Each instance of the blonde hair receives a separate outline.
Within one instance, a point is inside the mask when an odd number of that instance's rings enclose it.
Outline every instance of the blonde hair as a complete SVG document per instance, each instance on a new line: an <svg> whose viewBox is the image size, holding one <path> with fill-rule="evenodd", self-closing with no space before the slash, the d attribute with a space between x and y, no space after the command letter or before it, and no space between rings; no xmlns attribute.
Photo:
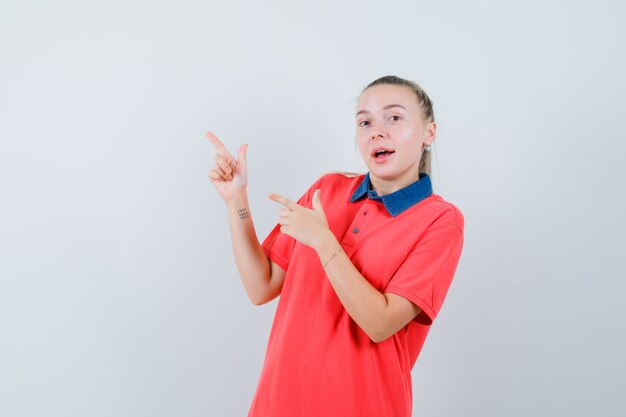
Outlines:
<svg viewBox="0 0 626 417"><path fill-rule="evenodd" d="M415 82L392 75L387 75L377 79L368 84L361 92L362 95L367 89L376 85L396 85L408 87L415 94L422 111L423 116L425 121L429 122L433 122L435 121L432 102L426 92ZM423 151L419 166L419 173L423 172L431 175L431 151Z"/></svg>

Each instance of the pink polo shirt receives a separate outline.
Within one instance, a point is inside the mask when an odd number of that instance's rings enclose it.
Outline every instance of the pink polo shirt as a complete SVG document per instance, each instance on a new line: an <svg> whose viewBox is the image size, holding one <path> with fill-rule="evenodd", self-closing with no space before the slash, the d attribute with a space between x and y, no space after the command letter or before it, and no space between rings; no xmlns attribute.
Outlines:
<svg viewBox="0 0 626 417"><path fill-rule="evenodd" d="M392 336L379 343L373 342L348 314L331 285L315 250L280 232L280 224L276 225L263 242L262 247L267 256L285 270L286 274L270 334L263 367L248 417L410 417L412 413L412 391L411 370L422 348L433 321L439 312L452 281L461 254L463 243L464 217L458 208L431 191L429 177L424 174L413 184L382 198L367 187L369 176L327 173L318 178L297 203L312 209L311 200L314 190L321 187L321 199L331 230L357 269L378 291L397 294L418 305L422 310L414 319Z"/></svg>

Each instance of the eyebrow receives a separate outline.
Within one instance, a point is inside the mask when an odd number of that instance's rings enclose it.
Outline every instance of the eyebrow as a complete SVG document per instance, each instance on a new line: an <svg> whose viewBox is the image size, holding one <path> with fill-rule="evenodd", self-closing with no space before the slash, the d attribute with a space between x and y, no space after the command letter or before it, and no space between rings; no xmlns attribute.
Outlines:
<svg viewBox="0 0 626 417"><path fill-rule="evenodd" d="M390 104L383 107L383 110L394 107L400 107L405 110L407 109L403 106L399 104ZM362 113L371 113L367 110L361 110L356 113L355 117Z"/></svg>

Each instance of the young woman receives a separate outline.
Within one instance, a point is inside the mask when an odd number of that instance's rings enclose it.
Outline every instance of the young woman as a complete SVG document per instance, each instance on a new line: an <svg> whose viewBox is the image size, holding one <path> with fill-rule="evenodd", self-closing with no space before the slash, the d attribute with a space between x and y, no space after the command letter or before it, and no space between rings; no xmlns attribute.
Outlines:
<svg viewBox="0 0 626 417"><path fill-rule="evenodd" d="M359 95L356 111L356 143L368 169L366 174L331 172L321 175L296 202L273 192L268 197L281 205L278 222L261 245L256 236L247 199L247 144L242 145L235 160L218 138L208 131L207 136L217 148L216 163L209 176L217 191L227 204L233 248L238 269L248 296L255 305L264 304L280 295L261 374L248 417L410 417L412 413L412 392L411 371L451 284L463 247L464 217L457 207L433 192L430 179L430 151L437 132L429 96L416 83L394 76L385 76L370 83Z"/></svg>

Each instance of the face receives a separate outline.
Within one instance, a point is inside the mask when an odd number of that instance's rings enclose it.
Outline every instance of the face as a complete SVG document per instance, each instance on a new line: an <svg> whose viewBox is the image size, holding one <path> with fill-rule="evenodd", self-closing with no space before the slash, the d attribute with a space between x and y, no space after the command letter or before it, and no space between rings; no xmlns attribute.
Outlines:
<svg viewBox="0 0 626 417"><path fill-rule="evenodd" d="M409 87L393 85L376 85L365 90L358 99L355 119L356 123L356 142L362 157L369 170L371 180L374 185L391 182L396 184L398 189L410 184L419 178L419 164L424 147L435 140L436 123L425 121L416 95ZM378 156L373 152L379 149L388 151Z"/></svg>

